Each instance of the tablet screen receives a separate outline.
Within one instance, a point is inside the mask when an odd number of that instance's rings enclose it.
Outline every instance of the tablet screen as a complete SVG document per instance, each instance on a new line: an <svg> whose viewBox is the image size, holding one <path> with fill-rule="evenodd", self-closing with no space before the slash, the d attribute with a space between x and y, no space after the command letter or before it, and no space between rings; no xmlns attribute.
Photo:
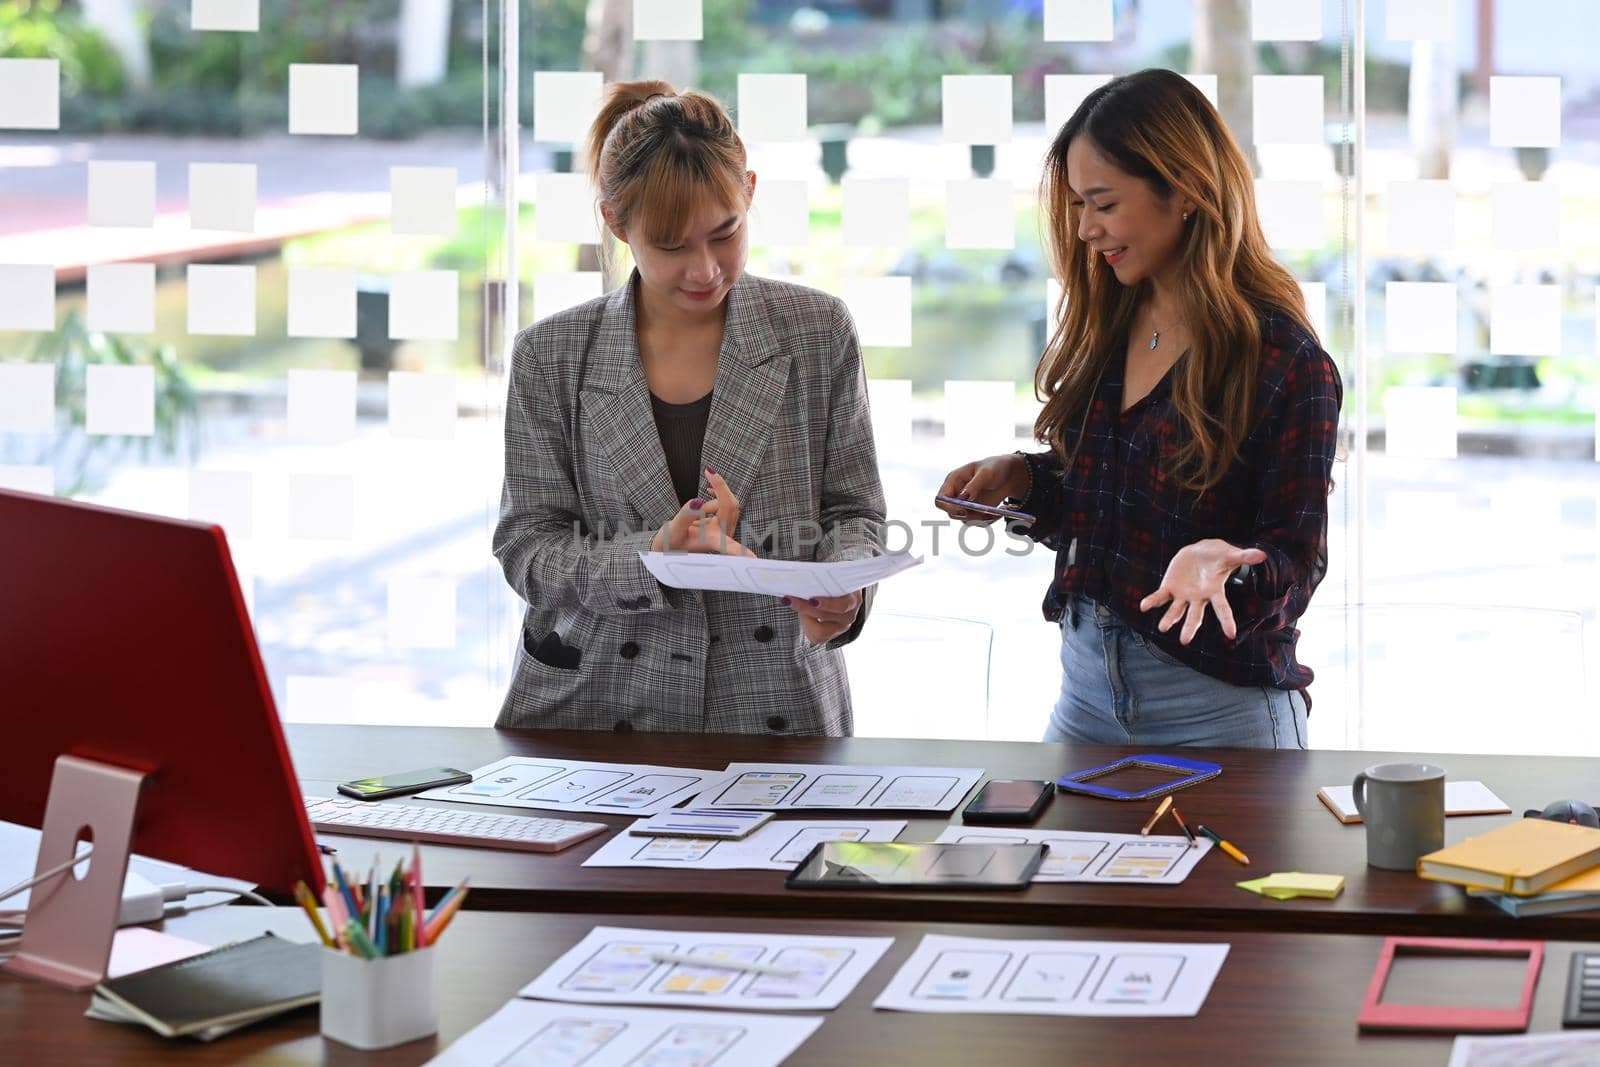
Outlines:
<svg viewBox="0 0 1600 1067"><path fill-rule="evenodd" d="M1018 843L910 843L829 841L818 844L786 880L789 887L868 888L938 888L1025 889L1047 852L1045 845Z"/></svg>

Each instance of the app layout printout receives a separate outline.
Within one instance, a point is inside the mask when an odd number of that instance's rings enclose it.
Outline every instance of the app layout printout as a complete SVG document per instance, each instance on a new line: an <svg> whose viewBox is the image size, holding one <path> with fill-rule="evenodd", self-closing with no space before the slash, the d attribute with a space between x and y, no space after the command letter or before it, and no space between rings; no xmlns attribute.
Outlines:
<svg viewBox="0 0 1600 1067"><path fill-rule="evenodd" d="M830 1009L837 1006L885 952L894 939L705 931L667 931L598 927L520 991L523 997L570 1002L741 1009Z"/></svg>
<svg viewBox="0 0 1600 1067"><path fill-rule="evenodd" d="M1096 833L1074 831L989 828L975 829L951 825L936 840L951 843L1024 843L1048 845L1049 853L1031 881L1036 882L1102 882L1176 885L1182 882L1214 845L1209 839L1200 838L1192 848L1186 838L1178 836Z"/></svg>
<svg viewBox="0 0 1600 1067"><path fill-rule="evenodd" d="M835 765L731 763L726 769L727 780L706 789L699 798L700 808L818 809L950 812L954 810L983 775L982 768L882 767Z"/></svg>
<svg viewBox="0 0 1600 1067"><path fill-rule="evenodd" d="M1227 944L1192 944L980 939L927 935L873 1004L875 1008L936 1013L975 1013L1086 1016L1192 1016L1198 1013L1228 953Z"/></svg>
<svg viewBox="0 0 1600 1067"><path fill-rule="evenodd" d="M508 756L472 771L472 782L425 791L421 797L455 802L578 812L626 812L650 816L682 803L725 777L721 771L544 759L539 757Z"/></svg>
<svg viewBox="0 0 1600 1067"><path fill-rule="evenodd" d="M860 819L819 821L793 818L771 821L742 839L642 836L631 833L615 835L583 861L583 867L613 867L692 868L707 870L793 870L819 841L893 841L905 828L905 820Z"/></svg>

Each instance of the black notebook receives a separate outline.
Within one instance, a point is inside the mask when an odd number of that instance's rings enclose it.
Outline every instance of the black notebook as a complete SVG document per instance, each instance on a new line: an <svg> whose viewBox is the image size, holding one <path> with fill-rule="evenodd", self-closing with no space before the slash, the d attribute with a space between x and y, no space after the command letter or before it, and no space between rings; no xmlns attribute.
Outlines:
<svg viewBox="0 0 1600 1067"><path fill-rule="evenodd" d="M292 942L268 933L250 940L233 944L191 957L98 984L88 1013L91 1017L140 1022L166 1037L190 1035L207 1040L266 1017L318 1002L321 990L320 944Z"/></svg>

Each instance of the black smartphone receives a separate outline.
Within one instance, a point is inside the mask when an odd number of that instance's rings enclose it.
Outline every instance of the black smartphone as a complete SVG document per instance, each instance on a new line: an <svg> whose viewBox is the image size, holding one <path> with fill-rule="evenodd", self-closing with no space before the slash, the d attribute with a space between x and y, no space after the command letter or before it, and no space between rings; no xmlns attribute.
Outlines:
<svg viewBox="0 0 1600 1067"><path fill-rule="evenodd" d="M337 788L340 793L361 800L377 800L419 792L436 787L467 783L473 781L470 774L453 768L437 767L355 780L339 784Z"/></svg>
<svg viewBox="0 0 1600 1067"><path fill-rule="evenodd" d="M1055 791L1055 783L1044 780L1009 780L996 779L986 782L978 794L963 810L962 817L965 823L1017 824L1034 822L1048 804Z"/></svg>

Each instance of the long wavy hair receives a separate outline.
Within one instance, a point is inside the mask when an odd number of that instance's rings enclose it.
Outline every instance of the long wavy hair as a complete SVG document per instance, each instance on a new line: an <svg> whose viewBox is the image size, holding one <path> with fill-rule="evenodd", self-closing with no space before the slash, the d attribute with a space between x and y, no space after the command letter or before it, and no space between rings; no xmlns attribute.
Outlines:
<svg viewBox="0 0 1600 1067"><path fill-rule="evenodd" d="M1047 156L1041 191L1047 254L1063 291L1054 329L1035 374L1035 388L1045 403L1034 433L1070 464L1081 444L1094 394L1109 362L1122 356L1136 311L1152 292L1149 280L1125 287L1078 234L1079 218L1068 183L1067 154L1073 140L1086 136L1103 156L1164 200L1178 194L1198 205L1179 242L1182 276L1178 310L1192 337L1192 347L1173 372L1172 401L1187 430L1168 472L1187 488L1201 492L1218 484L1237 457L1250 425L1259 366L1262 314L1278 310L1311 331L1302 293L1293 275L1271 255L1258 217L1251 167L1216 109L1188 79L1168 70L1150 69L1117 78L1091 92L1054 138Z"/></svg>

